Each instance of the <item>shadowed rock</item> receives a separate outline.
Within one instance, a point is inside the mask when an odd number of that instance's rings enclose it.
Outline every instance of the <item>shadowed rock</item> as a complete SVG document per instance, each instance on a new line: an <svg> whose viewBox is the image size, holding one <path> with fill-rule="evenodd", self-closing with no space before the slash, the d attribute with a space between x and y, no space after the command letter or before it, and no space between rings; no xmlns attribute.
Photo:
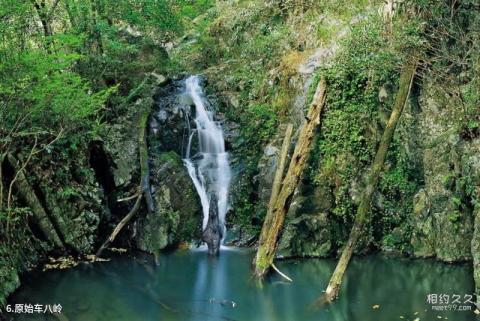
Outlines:
<svg viewBox="0 0 480 321"><path fill-rule="evenodd" d="M211 255L219 255L220 242L222 238L222 230L219 223L217 201L215 195L212 195L210 201L210 207L208 220L207 225L202 234L203 241L207 243L208 249L208 253Z"/></svg>

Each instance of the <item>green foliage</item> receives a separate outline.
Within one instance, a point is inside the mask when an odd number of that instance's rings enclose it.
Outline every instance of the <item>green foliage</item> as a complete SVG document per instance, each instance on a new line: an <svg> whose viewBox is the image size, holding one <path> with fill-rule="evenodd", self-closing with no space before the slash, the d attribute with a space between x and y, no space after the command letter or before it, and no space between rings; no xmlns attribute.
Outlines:
<svg viewBox="0 0 480 321"><path fill-rule="evenodd" d="M453 2L446 0L437 1L409 0L405 6L415 8L417 20L421 19L422 35L420 42L424 52L428 52L429 73L430 81L434 82L442 96L450 97L451 103L459 107L452 108L450 114L443 117L445 122L455 127L455 131L465 138L470 139L478 136L480 120L480 95L478 90L480 83L480 45L479 39L480 21L478 17L478 0L465 0Z"/></svg>
<svg viewBox="0 0 480 321"><path fill-rule="evenodd" d="M255 104L247 107L245 111L241 114L239 122L247 124L241 128L241 135L248 149L255 151L265 143L273 136L277 129L277 123L276 112L272 106L264 104Z"/></svg>
<svg viewBox="0 0 480 321"><path fill-rule="evenodd" d="M332 65L320 71L319 75L326 77L328 85L327 106L327 113L322 122L322 128L313 152L312 160L316 166L312 167L311 176L314 182L321 183L325 178L323 173L328 172L331 164L337 164L329 176L338 176L341 185L336 187L337 215L351 217L354 207L350 205L349 184L362 169L371 163L380 134L380 128L383 124L379 122L379 113L387 108L392 101L391 96L388 101L381 103L378 99L379 88L383 87L393 91L396 85L398 75L397 68L399 61L399 55L390 50L389 40L382 35L383 25L374 15L365 22L353 28L351 36L343 42L343 50ZM312 85L309 94L309 100L313 96L313 92L319 77Z"/></svg>
<svg viewBox="0 0 480 321"><path fill-rule="evenodd" d="M212 0L191 1L187 0L117 1L106 0L24 1L0 0L0 87L0 158L11 152L21 160L27 160L32 150L32 156L25 172L30 182L39 186L44 184L49 196L67 204L82 193L78 186L93 183L85 181L92 177L88 163L88 148L92 139L102 139L109 122L125 115L127 105L132 103L130 94L138 96L144 95L143 80L148 72L166 73L171 66L163 45L181 35L185 27L191 25L191 20L201 14L213 4ZM0 236L5 237L4 229L8 225L11 236L8 246L13 246L15 236L22 235L28 239L25 210L14 196L12 206L6 209L9 182L14 174L8 171L6 177L2 175L3 193L0 198ZM13 258L9 266L22 267ZM0 298L4 294L1 288Z"/></svg>
<svg viewBox="0 0 480 321"><path fill-rule="evenodd" d="M350 36L341 43L342 49L331 65L321 68L307 95L311 99L320 77L325 77L328 84L327 109L322 119L322 126L312 153L309 176L315 184L326 184L331 187L335 197L335 206L332 211L339 226L351 223L355 214L359 195L364 187L365 172L370 167L390 112L398 85L399 70L411 51L418 46L419 29L409 24L395 24L393 36L385 33L385 25L378 15L372 14L351 28ZM408 158L397 134L390 147L385 169L378 187L379 195L372 209L372 225L371 232L374 239L403 250L408 250L408 218L412 210L412 199L419 186L408 162ZM348 228L335 230L339 243L347 236ZM378 98L382 91L384 97Z"/></svg>
<svg viewBox="0 0 480 321"><path fill-rule="evenodd" d="M22 115L29 115L30 124L34 126L58 126L67 127L77 122L82 122L82 126L103 107L105 102L112 90L103 90L92 94L90 85L78 74L72 71L71 67L79 57L75 54L63 54L46 56L38 52L29 52L21 54L18 59L2 65L0 69L0 76L2 80L0 91L0 95L3 95L8 103L5 110L8 114L2 115L6 118L16 119ZM12 122L6 122L7 125Z"/></svg>

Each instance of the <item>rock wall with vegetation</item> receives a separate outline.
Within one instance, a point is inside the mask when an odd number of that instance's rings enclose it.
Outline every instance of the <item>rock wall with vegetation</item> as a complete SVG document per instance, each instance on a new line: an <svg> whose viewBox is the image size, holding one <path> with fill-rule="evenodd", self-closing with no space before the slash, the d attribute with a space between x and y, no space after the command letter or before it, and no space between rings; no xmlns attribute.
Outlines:
<svg viewBox="0 0 480 321"><path fill-rule="evenodd" d="M478 195L478 102L478 59L476 43L478 22L475 1L448 2L403 1L395 7L396 12L385 12L381 2L353 1L348 9L336 0L322 2L308 1L223 1L194 21L194 27L172 51L172 56L184 69L207 74L211 91L219 95L226 118L240 125L240 137L232 147L233 152L242 155L243 159L233 158L241 183L233 188L234 211L229 222L245 234L244 240L257 235L265 214L285 123L292 122L298 127L304 118L304 109L320 76L325 76L328 82L327 105L307 171L294 197L280 244L279 256L323 257L335 255L345 242L364 186L365 172L371 162L388 117L397 88L400 66L408 59L418 59L420 65L405 112L393 141L374 201L369 225L356 252L380 250L419 257L434 257L447 262L472 260L478 265L478 243L475 223Z"/></svg>
<svg viewBox="0 0 480 321"><path fill-rule="evenodd" d="M289 257L335 257L348 237L366 175L389 116L398 85L399 68L407 61L417 58L419 66L408 103L393 140L373 204L368 226L356 251L362 253L381 250L419 257L434 257L447 262L473 260L476 282L480 285L480 212L479 207L480 159L479 76L478 5L474 0L448 1L403 0L393 12L382 12L382 1L355 0L348 3L339 0L225 1L139 1L140 6L132 8L128 1L100 0L95 7L84 1L39 1L21 2L1 1L0 92L0 302L19 285L19 274L33 268L49 255L81 255L93 253L133 205L140 181L137 133L138 118L145 108L151 108L148 137L150 178L156 210L148 215L144 205L115 242L119 245L155 253L198 237L201 219L199 201L181 160L184 123L184 115L172 95L184 74L204 74L209 97L223 126L234 173L228 222L234 244L253 245L262 227L286 123L295 124L293 147L318 80L324 76L328 84L326 105L306 170L293 198L280 244L279 255ZM54 245L42 229L37 212L16 183L20 169L63 246ZM17 170L8 160L9 154L19 160Z"/></svg>
<svg viewBox="0 0 480 321"><path fill-rule="evenodd" d="M177 72L167 54L169 43L190 28L191 20L214 4L210 1L140 1L133 8L130 1L82 1L78 0L56 1L0 1L0 31L3 36L0 42L0 200L0 307L4 304L7 296L18 287L20 274L38 266L50 256L70 255L80 258L95 251L133 204L129 201L117 202L136 193L140 179L136 126L141 108L152 108L154 90L163 80L162 74ZM135 247L134 226L148 230L139 215L139 223L128 227L127 231L119 238L118 245ZM179 226L174 232L174 240L183 239L187 233ZM192 210L186 211L172 199L173 209L191 216ZM175 225L182 216L169 223L161 222L165 226ZM175 176L174 180L185 182L185 176ZM145 248L152 252L159 249L153 245ZM179 167L178 159L174 159L173 169Z"/></svg>

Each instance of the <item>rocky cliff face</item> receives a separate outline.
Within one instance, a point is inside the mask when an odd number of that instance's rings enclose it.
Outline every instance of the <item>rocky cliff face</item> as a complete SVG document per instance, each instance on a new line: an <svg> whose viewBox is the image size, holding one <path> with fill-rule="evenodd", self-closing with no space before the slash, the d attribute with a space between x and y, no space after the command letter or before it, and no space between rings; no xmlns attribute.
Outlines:
<svg viewBox="0 0 480 321"><path fill-rule="evenodd" d="M476 196L472 192L478 187L480 176L480 137L462 137L451 118L455 113L458 101L446 95L433 84L426 81L423 86L419 99L420 110L416 116L419 120L418 127L418 132L421 145L413 151L421 158L424 175L424 185L417 193L414 198L414 210L412 214L413 233L412 238L413 254L420 257L433 256L444 261L450 262L472 259L471 243L474 227L474 207Z"/></svg>
<svg viewBox="0 0 480 321"><path fill-rule="evenodd" d="M117 118L109 124L103 140L99 139L76 146L63 146L50 150L38 159L34 158L28 167L30 184L65 247L55 249L37 229L29 211L11 226L11 235L5 244L0 244L0 303L19 286L19 274L34 267L46 259L46 254L82 256L93 253L130 209L134 200L118 202L121 198L127 198L137 192L140 179L138 132L139 117L144 108L152 109L149 142L150 181L156 210L148 215L143 205L137 215L116 240L118 245L138 249L155 254L164 249L176 246L182 241L188 241L200 237L201 211L195 190L181 159L182 144L185 125L185 119L175 104L168 105L169 99L162 100L165 106L154 104L152 89L160 85L158 81L148 81L134 100L122 107ZM158 135L157 124L161 125L161 136ZM171 91L171 97L176 97L176 91ZM11 168L4 168L6 173L10 173ZM19 159L26 155L18 154Z"/></svg>
<svg viewBox="0 0 480 321"><path fill-rule="evenodd" d="M100 221L106 216L103 190L96 180L94 170L90 167L87 146L79 146L77 150L56 148L32 161L28 166L29 176L29 183L39 201L41 206L47 214L64 247L63 249L53 247L37 227L34 217L28 208L24 209L24 213L10 225L10 230L5 232L5 236L0 245L0 306L5 298L19 286L19 274L24 271L35 267L38 262L44 260L47 253L63 253L78 254L91 253L94 248ZM71 153L79 153L84 157L71 157ZM10 171L7 166L6 172ZM19 154L19 158L24 156Z"/></svg>
<svg viewBox="0 0 480 321"><path fill-rule="evenodd" d="M200 226L201 222L201 210L197 194L179 155L172 151L160 153L158 156L153 156L153 163L151 168L152 174L152 178L151 183L154 189L153 196L155 203L155 213L141 215L135 226L135 234L136 246L140 249L147 252L158 254L160 250L178 245L180 241L189 241L199 237Z"/></svg>
<svg viewBox="0 0 480 321"><path fill-rule="evenodd" d="M418 173L416 189L411 198L394 200L398 202L411 203L410 216L405 219L405 225L390 230L386 236L394 240L393 244L386 246L379 244L381 248L387 251L395 250L395 241L404 242L406 247L401 252L418 257L434 257L445 262L456 262L474 259L474 264L478 266L478 233L474 223L478 209L478 188L480 181L480 137L474 135L463 136L450 118L455 116L458 100L447 95L434 83L425 81L407 107L397 134L400 143L404 148L403 157L407 158L413 172ZM287 224L282 237L279 256L309 256L324 257L333 254L339 243L339 223L334 214L336 205L335 190L336 172L323 168L322 182L312 185L306 177L298 189L287 217ZM260 164L261 180L269 181L275 166L275 160L269 160L267 156L278 140L274 139L266 148ZM381 215L387 215L385 211L385 201L388 197L379 190L375 198L374 211L379 211ZM349 196L352 203L356 203L357 192L361 185L361 179L350 181ZM269 191L266 183L261 186L266 195ZM344 166L347 162L337 162L336 167ZM366 242L363 246L372 246L371 242ZM272 152L269 158L276 157ZM268 170L263 169L269 163Z"/></svg>
<svg viewBox="0 0 480 321"><path fill-rule="evenodd" d="M108 143L108 151L112 159L112 173L115 183L115 189L119 199L134 194L138 185L139 169L138 156L137 127L130 124L136 124L141 110L141 105L152 110L149 118L148 135L150 176L151 191L155 205L155 210L151 214L141 209L134 221L125 233L124 242L130 243L133 239L132 247L157 255L162 250L176 246L181 242L199 238L201 218L200 203L193 185L181 158L186 142L186 128L187 124L185 110L190 105L180 102L178 94L183 82L163 79L156 88L152 98L146 96L129 114L129 119L124 122L126 126L119 126L119 132L115 126L111 127L112 133L108 136L112 141ZM132 204L126 204L127 209Z"/></svg>

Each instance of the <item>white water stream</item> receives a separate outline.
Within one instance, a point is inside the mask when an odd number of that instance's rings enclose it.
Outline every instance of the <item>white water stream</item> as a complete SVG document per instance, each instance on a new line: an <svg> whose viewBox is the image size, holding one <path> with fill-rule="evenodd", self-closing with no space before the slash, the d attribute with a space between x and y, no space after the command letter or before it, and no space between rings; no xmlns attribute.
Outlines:
<svg viewBox="0 0 480 321"><path fill-rule="evenodd" d="M207 226L211 199L216 200L218 208L218 216L221 232L224 239L226 234L225 223L225 218L228 208L228 196L231 178L231 172L228 160L229 156L225 149L225 144L222 127L214 121L213 112L209 109L210 105L206 99L198 76L189 76L185 82L185 94L190 97L195 107L195 128L189 127L189 136L187 148L185 156L183 160L200 198L203 212L203 231ZM198 151L195 155L191 155L192 147L192 141L195 135L198 141Z"/></svg>

